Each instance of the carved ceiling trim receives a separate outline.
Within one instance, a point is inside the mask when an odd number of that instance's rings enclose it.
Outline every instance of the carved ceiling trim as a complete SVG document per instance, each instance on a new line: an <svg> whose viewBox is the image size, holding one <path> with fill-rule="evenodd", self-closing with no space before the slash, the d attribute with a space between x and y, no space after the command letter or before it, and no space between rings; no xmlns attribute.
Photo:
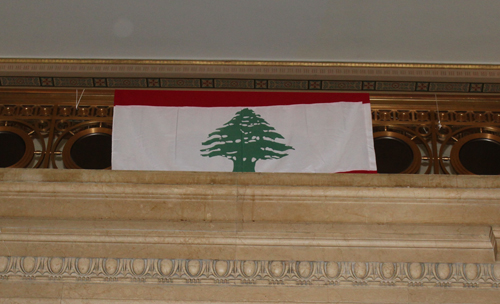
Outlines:
<svg viewBox="0 0 500 304"><path fill-rule="evenodd" d="M201 89L210 90L250 90L265 91L269 90L298 91L347 92L385 93L398 94L404 93L409 94L465 94L470 95L475 94L488 95L500 93L500 83L482 81L454 82L432 81L373 80L377 77L359 80L352 79L346 80L318 80L318 78L311 80L306 77L290 79L283 77L279 79L273 79L267 75L257 78L216 78L212 77L186 78L179 74L177 78L169 77L92 77L83 76L79 77L29 76L0 76L0 86L6 89L13 88L40 88L64 90L69 88L124 89L166 89L197 90Z"/></svg>
<svg viewBox="0 0 500 304"><path fill-rule="evenodd" d="M216 77L256 78L283 79L299 78L309 80L362 80L367 81L388 80L460 82L474 81L485 82L493 82L498 81L500 74L500 65L442 64L394 63L327 62L244 61L212 61L190 60L152 60L88 59L36 59L0 58L0 76L17 76L78 77L82 76L99 77L113 76L122 77Z"/></svg>
<svg viewBox="0 0 500 304"><path fill-rule="evenodd" d="M500 65L494 64L452 64L418 63L395 63L385 62L381 63L375 62L323 62L301 61L266 61L244 60L165 60L143 59L83 59L61 58L0 58L0 63L47 63L94 64L114 64L169 65L217 65L236 66L240 65L249 66L296 66L319 67L363 67L416 68L462 69L500 69Z"/></svg>

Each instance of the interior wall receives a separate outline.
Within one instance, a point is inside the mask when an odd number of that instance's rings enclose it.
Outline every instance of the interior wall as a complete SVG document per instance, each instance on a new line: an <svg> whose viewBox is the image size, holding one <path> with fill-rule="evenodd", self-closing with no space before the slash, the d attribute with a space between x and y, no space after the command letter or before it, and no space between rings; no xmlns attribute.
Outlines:
<svg viewBox="0 0 500 304"><path fill-rule="evenodd" d="M500 26L498 2L493 0L470 1L466 0L385 0L373 1L311 0L307 1L293 0L244 0L240 1L222 0L215 1L199 0L176 1L90 0L86 1L52 0L46 1L6 0L0 2L0 17L2 28L0 35L0 58L64 58L135 59L243 60L326 61L355 62L390 62L499 64L497 52L500 43L498 35L491 34Z"/></svg>

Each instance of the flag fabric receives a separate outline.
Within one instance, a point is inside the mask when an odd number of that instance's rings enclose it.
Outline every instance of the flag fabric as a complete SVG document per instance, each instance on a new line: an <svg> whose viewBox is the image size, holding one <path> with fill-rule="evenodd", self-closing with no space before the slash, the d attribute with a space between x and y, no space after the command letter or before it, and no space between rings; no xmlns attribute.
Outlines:
<svg viewBox="0 0 500 304"><path fill-rule="evenodd" d="M117 90L115 94L112 144L112 169L119 170L225 171L231 172L321 172L325 173L346 172L377 172L373 141L369 95L358 93L351 94L319 92L257 92L235 91L148 91Z"/></svg>

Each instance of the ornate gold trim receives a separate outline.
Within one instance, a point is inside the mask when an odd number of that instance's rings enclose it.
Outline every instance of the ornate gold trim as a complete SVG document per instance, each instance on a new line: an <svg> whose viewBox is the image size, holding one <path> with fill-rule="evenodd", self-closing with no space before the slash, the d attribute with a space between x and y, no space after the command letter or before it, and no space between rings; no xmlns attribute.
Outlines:
<svg viewBox="0 0 500 304"><path fill-rule="evenodd" d="M496 64L443 64L421 63L398 63L346 62L326 62L292 61L262 61L240 60L164 60L142 59L71 59L49 58L0 58L0 64L12 63L19 64L97 64L138 65L194 65L209 66L213 65L232 66L268 66L291 67L346 67L369 68L403 68L426 69L451 69L474 70L500 70L500 65Z"/></svg>

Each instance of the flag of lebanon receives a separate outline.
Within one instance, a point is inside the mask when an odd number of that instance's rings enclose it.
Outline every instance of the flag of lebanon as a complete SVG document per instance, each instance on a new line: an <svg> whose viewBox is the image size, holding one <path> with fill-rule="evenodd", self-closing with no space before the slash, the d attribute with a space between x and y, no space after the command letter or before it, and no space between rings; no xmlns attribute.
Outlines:
<svg viewBox="0 0 500 304"><path fill-rule="evenodd" d="M113 125L112 168L116 170L164 170L187 171L269 172L376 172L376 166L372 131L369 94L343 94L319 92L259 92L225 91L142 91L122 90L116 92Z"/></svg>

